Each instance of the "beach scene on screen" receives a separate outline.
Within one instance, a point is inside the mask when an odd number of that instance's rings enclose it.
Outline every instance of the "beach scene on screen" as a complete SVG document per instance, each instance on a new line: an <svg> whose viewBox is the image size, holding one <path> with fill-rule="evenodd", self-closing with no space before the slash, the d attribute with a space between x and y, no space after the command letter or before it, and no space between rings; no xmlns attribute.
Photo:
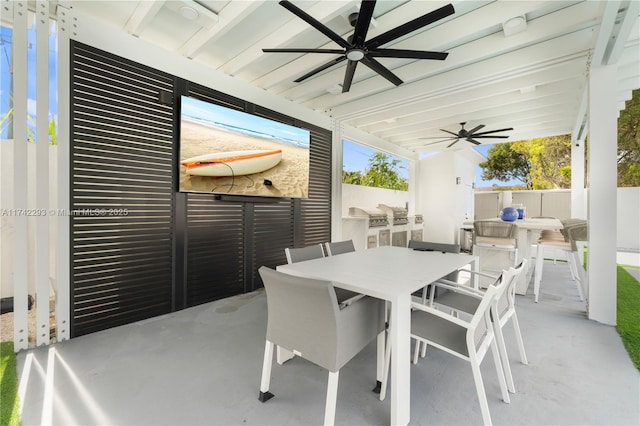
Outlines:
<svg viewBox="0 0 640 426"><path fill-rule="evenodd" d="M192 98L183 96L181 102L179 191L263 196L308 198L310 134L307 130Z"/></svg>

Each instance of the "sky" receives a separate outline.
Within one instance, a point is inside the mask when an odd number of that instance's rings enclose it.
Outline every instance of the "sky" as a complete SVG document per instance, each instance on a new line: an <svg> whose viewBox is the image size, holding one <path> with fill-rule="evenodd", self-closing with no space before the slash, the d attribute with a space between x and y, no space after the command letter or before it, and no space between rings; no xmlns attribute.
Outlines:
<svg viewBox="0 0 640 426"><path fill-rule="evenodd" d="M12 30L4 26L0 26L0 118L6 115L10 105L11 72L10 59L12 55ZM35 75L36 53L35 44L36 46L35 25L32 25L32 29L28 32L27 39L28 46L27 55L28 64L27 93L28 98L27 103L27 113L31 118L35 118L36 114L36 80ZM53 119L57 121L57 61L55 61L56 55L56 34L57 28L55 24L52 27L49 38L49 61L48 65L49 71L49 120ZM0 134L0 138L5 138L7 134L6 126L2 125L3 130ZM35 127L31 121L30 127L35 137Z"/></svg>

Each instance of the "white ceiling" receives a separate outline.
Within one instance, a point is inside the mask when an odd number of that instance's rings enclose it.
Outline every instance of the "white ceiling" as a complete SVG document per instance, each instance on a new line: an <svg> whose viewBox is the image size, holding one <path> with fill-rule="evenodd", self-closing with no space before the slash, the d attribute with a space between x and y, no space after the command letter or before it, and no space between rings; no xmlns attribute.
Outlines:
<svg viewBox="0 0 640 426"><path fill-rule="evenodd" d="M274 1L218 1L214 0L154 1L59 1L79 13L90 15L108 25L245 81L254 86L321 113L408 150L419 153L443 149L448 143L430 144L439 139L420 139L447 136L441 129L458 132L460 122L467 122L467 129L483 124L486 130L513 127L507 140L482 139L487 143L518 140L561 134L579 133L585 117L585 90L589 65L617 63L619 80L617 89L621 110L634 89L640 87L640 9L637 1L452 1L457 13L381 47L449 52L445 61L380 58L381 62L405 82L397 87L361 64L357 69L350 93L328 93L342 83L346 66L345 61L298 84L294 80L337 55L317 54L263 53L261 48L338 48L337 44ZM375 25L369 29L368 39L449 3L442 1L380 0L374 10ZM358 9L360 1L321 1L291 0L296 5L346 39L352 31L347 16ZM517 16L526 17L526 30L509 36L504 35L502 23ZM187 20L179 12L184 5L198 11L198 20ZM461 140L455 147L463 148L471 145Z"/></svg>

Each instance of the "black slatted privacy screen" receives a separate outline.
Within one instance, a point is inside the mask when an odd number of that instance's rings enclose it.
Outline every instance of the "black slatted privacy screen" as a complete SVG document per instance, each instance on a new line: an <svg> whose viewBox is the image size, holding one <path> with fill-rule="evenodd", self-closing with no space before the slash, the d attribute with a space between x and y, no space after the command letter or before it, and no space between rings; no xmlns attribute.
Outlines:
<svg viewBox="0 0 640 426"><path fill-rule="evenodd" d="M257 270L262 265L273 267L286 262L284 248L323 243L331 238L331 132L233 97L76 42L72 42L71 181L71 208L79 212L72 217L71 237L72 281L72 336L77 336L163 314L171 311L254 290L262 286ZM179 115L176 99L182 94L308 129L311 133L309 199L275 199L271 202L257 202L218 200L213 194L177 193L176 177L179 136ZM159 94L173 94L173 105Z"/></svg>

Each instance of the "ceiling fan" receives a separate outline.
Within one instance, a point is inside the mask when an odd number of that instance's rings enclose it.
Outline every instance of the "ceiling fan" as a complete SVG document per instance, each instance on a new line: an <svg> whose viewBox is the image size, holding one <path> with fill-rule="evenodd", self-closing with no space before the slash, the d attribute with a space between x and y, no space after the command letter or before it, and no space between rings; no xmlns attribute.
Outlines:
<svg viewBox="0 0 640 426"><path fill-rule="evenodd" d="M482 143L474 139L489 138L500 138L504 139L510 137L503 135L490 135L494 133L513 130L513 128L506 128L481 132L478 131L485 127L485 125L479 125L470 130L466 130L464 127L467 122L460 122L461 129L456 133L443 129L440 130L454 136L448 137L436 137L420 138L423 139L440 139L439 141L433 142L426 145L426 146L447 141L454 141L448 145L447 148L451 147L461 139L468 141L476 145L480 145Z"/></svg>
<svg viewBox="0 0 640 426"><path fill-rule="evenodd" d="M371 39L366 40L369 25L372 19L376 0L363 0L359 12L350 15L349 20L354 29L354 33L346 40L314 18L287 0L283 0L278 3L309 24L339 45L342 49L285 48L261 49L266 53L313 53L336 54L340 55L295 80L295 82L300 82L332 66L347 60L347 66L342 87L342 93L349 92L357 65L359 61L398 87L403 81L374 58L379 57L444 60L449 53L398 49L387 49L379 47L432 23L451 15L455 12L454 7L450 4L405 23Z"/></svg>

